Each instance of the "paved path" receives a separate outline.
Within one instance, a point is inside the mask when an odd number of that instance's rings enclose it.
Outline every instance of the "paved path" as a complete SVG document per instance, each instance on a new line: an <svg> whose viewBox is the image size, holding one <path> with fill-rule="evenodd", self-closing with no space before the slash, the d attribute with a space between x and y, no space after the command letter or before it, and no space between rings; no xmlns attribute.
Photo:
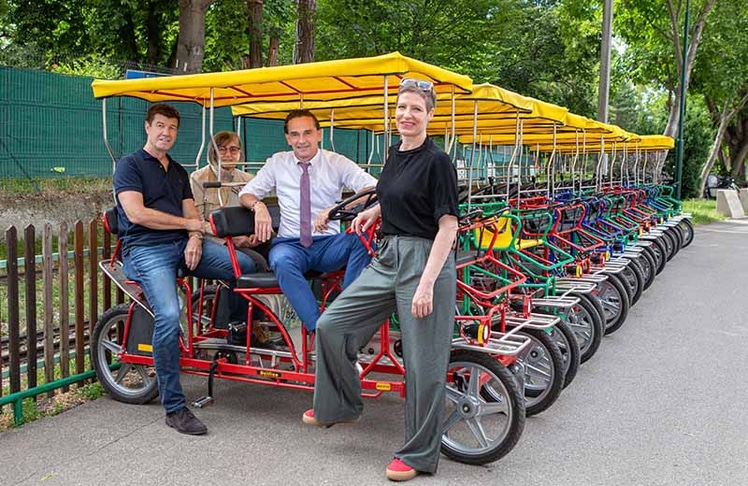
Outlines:
<svg viewBox="0 0 748 486"><path fill-rule="evenodd" d="M598 354L583 366L575 381L546 413L530 418L519 444L505 459L485 467L468 466L442 459L437 476L416 478L411 484L450 485L496 484L509 485L748 485L748 326L748 222L737 221L698 227L695 242L673 259L631 312L625 325L615 334L605 338ZM201 485L317 485L388 484L382 472L402 438L402 402L394 396L369 401L361 424L322 430L302 426L300 415L311 404L311 393L220 381L216 385L217 404L198 413L211 429L207 437L185 437L165 427L160 405L127 406L105 398L42 421L0 434L0 485ZM193 398L205 392L202 378L184 377L188 394Z"/></svg>

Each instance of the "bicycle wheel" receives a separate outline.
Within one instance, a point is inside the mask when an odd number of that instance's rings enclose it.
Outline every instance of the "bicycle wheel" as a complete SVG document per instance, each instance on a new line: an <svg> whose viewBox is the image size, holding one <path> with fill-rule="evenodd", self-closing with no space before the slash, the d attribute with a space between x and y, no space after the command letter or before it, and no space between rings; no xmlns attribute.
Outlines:
<svg viewBox="0 0 748 486"><path fill-rule="evenodd" d="M596 353L600 346L604 332L604 321L602 316L591 301L591 299L596 299L596 296L589 294L574 294L574 296L580 299L580 302L569 310L561 319L567 323L572 330L580 348L580 362L583 363L590 359Z"/></svg>
<svg viewBox="0 0 748 486"><path fill-rule="evenodd" d="M641 296L643 291L644 277L639 262L633 258L620 274L622 282L626 284L629 290L630 305L632 306L636 304Z"/></svg>
<svg viewBox="0 0 748 486"><path fill-rule="evenodd" d="M664 244L658 239L651 240L652 244L647 247L652 253L654 257L656 265L655 273L658 275L663 271L666 265L667 261L667 253L664 247Z"/></svg>
<svg viewBox="0 0 748 486"><path fill-rule="evenodd" d="M487 354L465 350L455 350L451 353L447 376L446 393L445 420L442 426L441 450L444 455L456 461L468 464L481 465L496 461L511 451L517 443L523 431L525 422L525 403L515 380L510 372L498 361Z"/></svg>
<svg viewBox="0 0 748 486"><path fill-rule="evenodd" d="M642 274L643 278L642 290L645 291L651 286L654 281L656 275L655 272L655 264L653 258L649 252L645 250L643 250L638 257L632 260L638 264Z"/></svg>
<svg viewBox="0 0 748 486"><path fill-rule="evenodd" d="M684 218L679 221L678 227L681 231L683 235L683 240L682 249L688 246L692 243L695 233L694 226L690 219Z"/></svg>
<svg viewBox="0 0 748 486"><path fill-rule="evenodd" d="M630 306L629 295L625 285L617 274L609 274L608 279L599 283L597 296L600 300L604 310L605 328L605 334L607 335L612 333L619 329L625 322Z"/></svg>
<svg viewBox="0 0 748 486"><path fill-rule="evenodd" d="M564 381L563 364L563 358L558 347L546 331L537 329L524 329L516 334L529 337L532 344L528 354L521 364L523 375L526 416L537 415L550 407L559 397L563 388Z"/></svg>
<svg viewBox="0 0 748 486"><path fill-rule="evenodd" d="M120 304L106 311L97 322L95 326L90 349L91 361L96 372L97 378L113 399L127 404L145 404L150 402L158 396L158 386L154 367L127 363L118 363L118 357L123 351L124 345L123 341L125 328L129 311L129 304ZM118 365L111 368L112 363Z"/></svg>
<svg viewBox="0 0 748 486"><path fill-rule="evenodd" d="M566 388L574 379L579 369L581 355L578 344L573 331L566 322L560 321L550 330L549 334L551 338L560 350L563 360L564 382L563 387Z"/></svg>

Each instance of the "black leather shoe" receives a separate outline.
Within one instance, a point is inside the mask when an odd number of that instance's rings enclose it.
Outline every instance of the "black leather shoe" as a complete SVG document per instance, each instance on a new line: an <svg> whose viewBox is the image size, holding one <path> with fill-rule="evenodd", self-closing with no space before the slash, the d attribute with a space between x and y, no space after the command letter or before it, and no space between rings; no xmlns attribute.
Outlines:
<svg viewBox="0 0 748 486"><path fill-rule="evenodd" d="M207 433L207 428L186 406L176 411L166 414L165 423L170 427L175 428L178 432L189 435L202 435Z"/></svg>

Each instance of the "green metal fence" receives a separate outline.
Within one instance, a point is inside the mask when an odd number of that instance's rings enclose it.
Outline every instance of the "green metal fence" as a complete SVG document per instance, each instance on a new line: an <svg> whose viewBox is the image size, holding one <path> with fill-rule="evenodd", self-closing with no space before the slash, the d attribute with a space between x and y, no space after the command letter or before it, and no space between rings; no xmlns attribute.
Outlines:
<svg viewBox="0 0 748 486"><path fill-rule="evenodd" d="M67 176L109 176L112 172L112 162L104 144L101 101L93 98L90 77L60 75L49 72L0 66L0 178L28 178L32 179ZM145 139L143 119L148 102L132 98L112 98L107 103L107 135L116 159L143 146ZM246 120L240 124L248 161L263 161L275 152L288 149L283 134L282 121ZM174 103L182 117L177 143L171 152L172 156L181 163L188 166L195 163L202 138L202 109L196 103ZM361 131L335 130L335 150L360 163L366 163L371 142L370 136ZM215 110L214 130L232 130L237 125L228 107ZM322 144L327 148L331 147L327 139ZM205 151L200 165L205 163Z"/></svg>

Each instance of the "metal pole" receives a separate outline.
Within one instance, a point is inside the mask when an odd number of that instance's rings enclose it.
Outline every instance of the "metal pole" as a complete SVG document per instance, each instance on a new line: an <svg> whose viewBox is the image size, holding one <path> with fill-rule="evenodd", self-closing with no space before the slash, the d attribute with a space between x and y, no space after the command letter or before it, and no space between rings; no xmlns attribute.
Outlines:
<svg viewBox="0 0 748 486"><path fill-rule="evenodd" d="M690 0L686 0L686 5L684 29L680 88L680 111L678 135L676 153L676 176L675 180L676 184L675 191L676 199L681 199L682 176L682 172L684 149L684 123L686 104L686 69L688 40L690 13Z"/></svg>
<svg viewBox="0 0 748 486"><path fill-rule="evenodd" d="M604 0L603 5L602 39L601 44L600 77L598 100L598 121L605 123L609 122L608 121L609 87L610 82L610 59L611 45L613 0Z"/></svg>

